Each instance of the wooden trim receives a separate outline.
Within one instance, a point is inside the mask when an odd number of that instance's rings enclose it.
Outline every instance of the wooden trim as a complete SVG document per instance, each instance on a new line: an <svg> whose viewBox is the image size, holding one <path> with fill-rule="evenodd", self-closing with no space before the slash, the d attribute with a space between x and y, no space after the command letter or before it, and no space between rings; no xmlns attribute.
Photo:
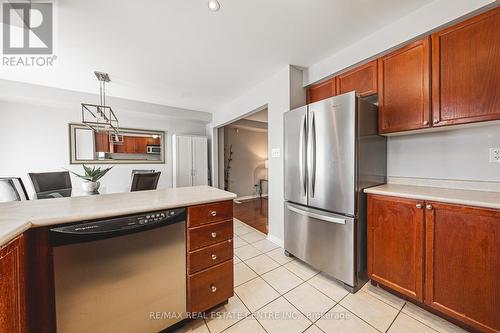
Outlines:
<svg viewBox="0 0 500 333"><path fill-rule="evenodd" d="M49 239L49 228L34 228L26 231L27 257L27 280L27 296L28 300L27 305L29 318L30 332L43 333L51 333L56 332L55 290L54 285L54 276L52 252Z"/></svg>

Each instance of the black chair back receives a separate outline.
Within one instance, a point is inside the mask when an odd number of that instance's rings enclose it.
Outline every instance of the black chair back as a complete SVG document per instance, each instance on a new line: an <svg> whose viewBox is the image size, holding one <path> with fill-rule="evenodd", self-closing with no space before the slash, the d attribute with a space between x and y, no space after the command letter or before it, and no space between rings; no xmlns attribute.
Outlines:
<svg viewBox="0 0 500 333"><path fill-rule="evenodd" d="M8 178L0 178L0 202L21 201L29 200L29 198L21 178L10 177Z"/></svg>
<svg viewBox="0 0 500 333"><path fill-rule="evenodd" d="M66 170L65 172L57 172L35 173L29 173L29 176L32 182L34 189L36 193L58 190L71 189L72 185L69 171L68 173Z"/></svg>
<svg viewBox="0 0 500 333"><path fill-rule="evenodd" d="M158 187L157 186L161 173L162 172L152 172L148 173L137 173L133 175L132 183L131 188L131 192L137 191L154 190Z"/></svg>
<svg viewBox="0 0 500 333"><path fill-rule="evenodd" d="M133 178L135 174L142 173L153 173L157 171L155 170L150 170L152 169L147 170L135 169L131 171L131 177Z"/></svg>

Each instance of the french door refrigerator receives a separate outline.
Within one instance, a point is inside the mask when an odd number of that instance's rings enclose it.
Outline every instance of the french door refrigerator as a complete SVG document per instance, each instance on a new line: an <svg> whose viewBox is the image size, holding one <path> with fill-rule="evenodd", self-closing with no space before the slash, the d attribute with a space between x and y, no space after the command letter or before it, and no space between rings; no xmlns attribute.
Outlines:
<svg viewBox="0 0 500 333"><path fill-rule="evenodd" d="M355 92L351 92L305 106L285 113L285 229L284 242L286 251L344 284L345 288L352 292L356 291L367 281L366 262L366 196L363 192L364 188L386 183L386 138L378 135L378 127L377 106L356 96Z"/></svg>

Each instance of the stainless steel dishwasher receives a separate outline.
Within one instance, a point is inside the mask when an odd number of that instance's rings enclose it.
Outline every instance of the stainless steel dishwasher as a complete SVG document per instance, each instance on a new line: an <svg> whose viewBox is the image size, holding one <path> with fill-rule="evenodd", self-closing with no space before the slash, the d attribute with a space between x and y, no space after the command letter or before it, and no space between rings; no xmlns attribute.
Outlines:
<svg viewBox="0 0 500 333"><path fill-rule="evenodd" d="M186 310L186 257L185 232L186 208L181 208L74 224L50 229L50 236L53 253L57 333L97 332L158 332L182 320Z"/></svg>

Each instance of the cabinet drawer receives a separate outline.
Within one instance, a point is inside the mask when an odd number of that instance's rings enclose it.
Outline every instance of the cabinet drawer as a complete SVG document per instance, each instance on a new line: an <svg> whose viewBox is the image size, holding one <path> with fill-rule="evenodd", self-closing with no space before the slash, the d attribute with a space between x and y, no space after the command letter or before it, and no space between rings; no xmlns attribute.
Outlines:
<svg viewBox="0 0 500 333"><path fill-rule="evenodd" d="M188 207L188 227L193 227L209 223L231 219L233 218L233 200L208 204L196 206Z"/></svg>
<svg viewBox="0 0 500 333"><path fill-rule="evenodd" d="M213 266L233 258L233 243L231 239L193 252L188 253L188 266L189 274L192 274L202 270Z"/></svg>
<svg viewBox="0 0 500 333"><path fill-rule="evenodd" d="M223 241L233 239L233 220L228 220L230 221L225 221L188 229L188 250L191 251L207 246L215 244Z"/></svg>
<svg viewBox="0 0 500 333"><path fill-rule="evenodd" d="M233 296L233 260L229 260L221 264L195 274L188 277L188 312L200 312L205 311L225 301Z"/></svg>

